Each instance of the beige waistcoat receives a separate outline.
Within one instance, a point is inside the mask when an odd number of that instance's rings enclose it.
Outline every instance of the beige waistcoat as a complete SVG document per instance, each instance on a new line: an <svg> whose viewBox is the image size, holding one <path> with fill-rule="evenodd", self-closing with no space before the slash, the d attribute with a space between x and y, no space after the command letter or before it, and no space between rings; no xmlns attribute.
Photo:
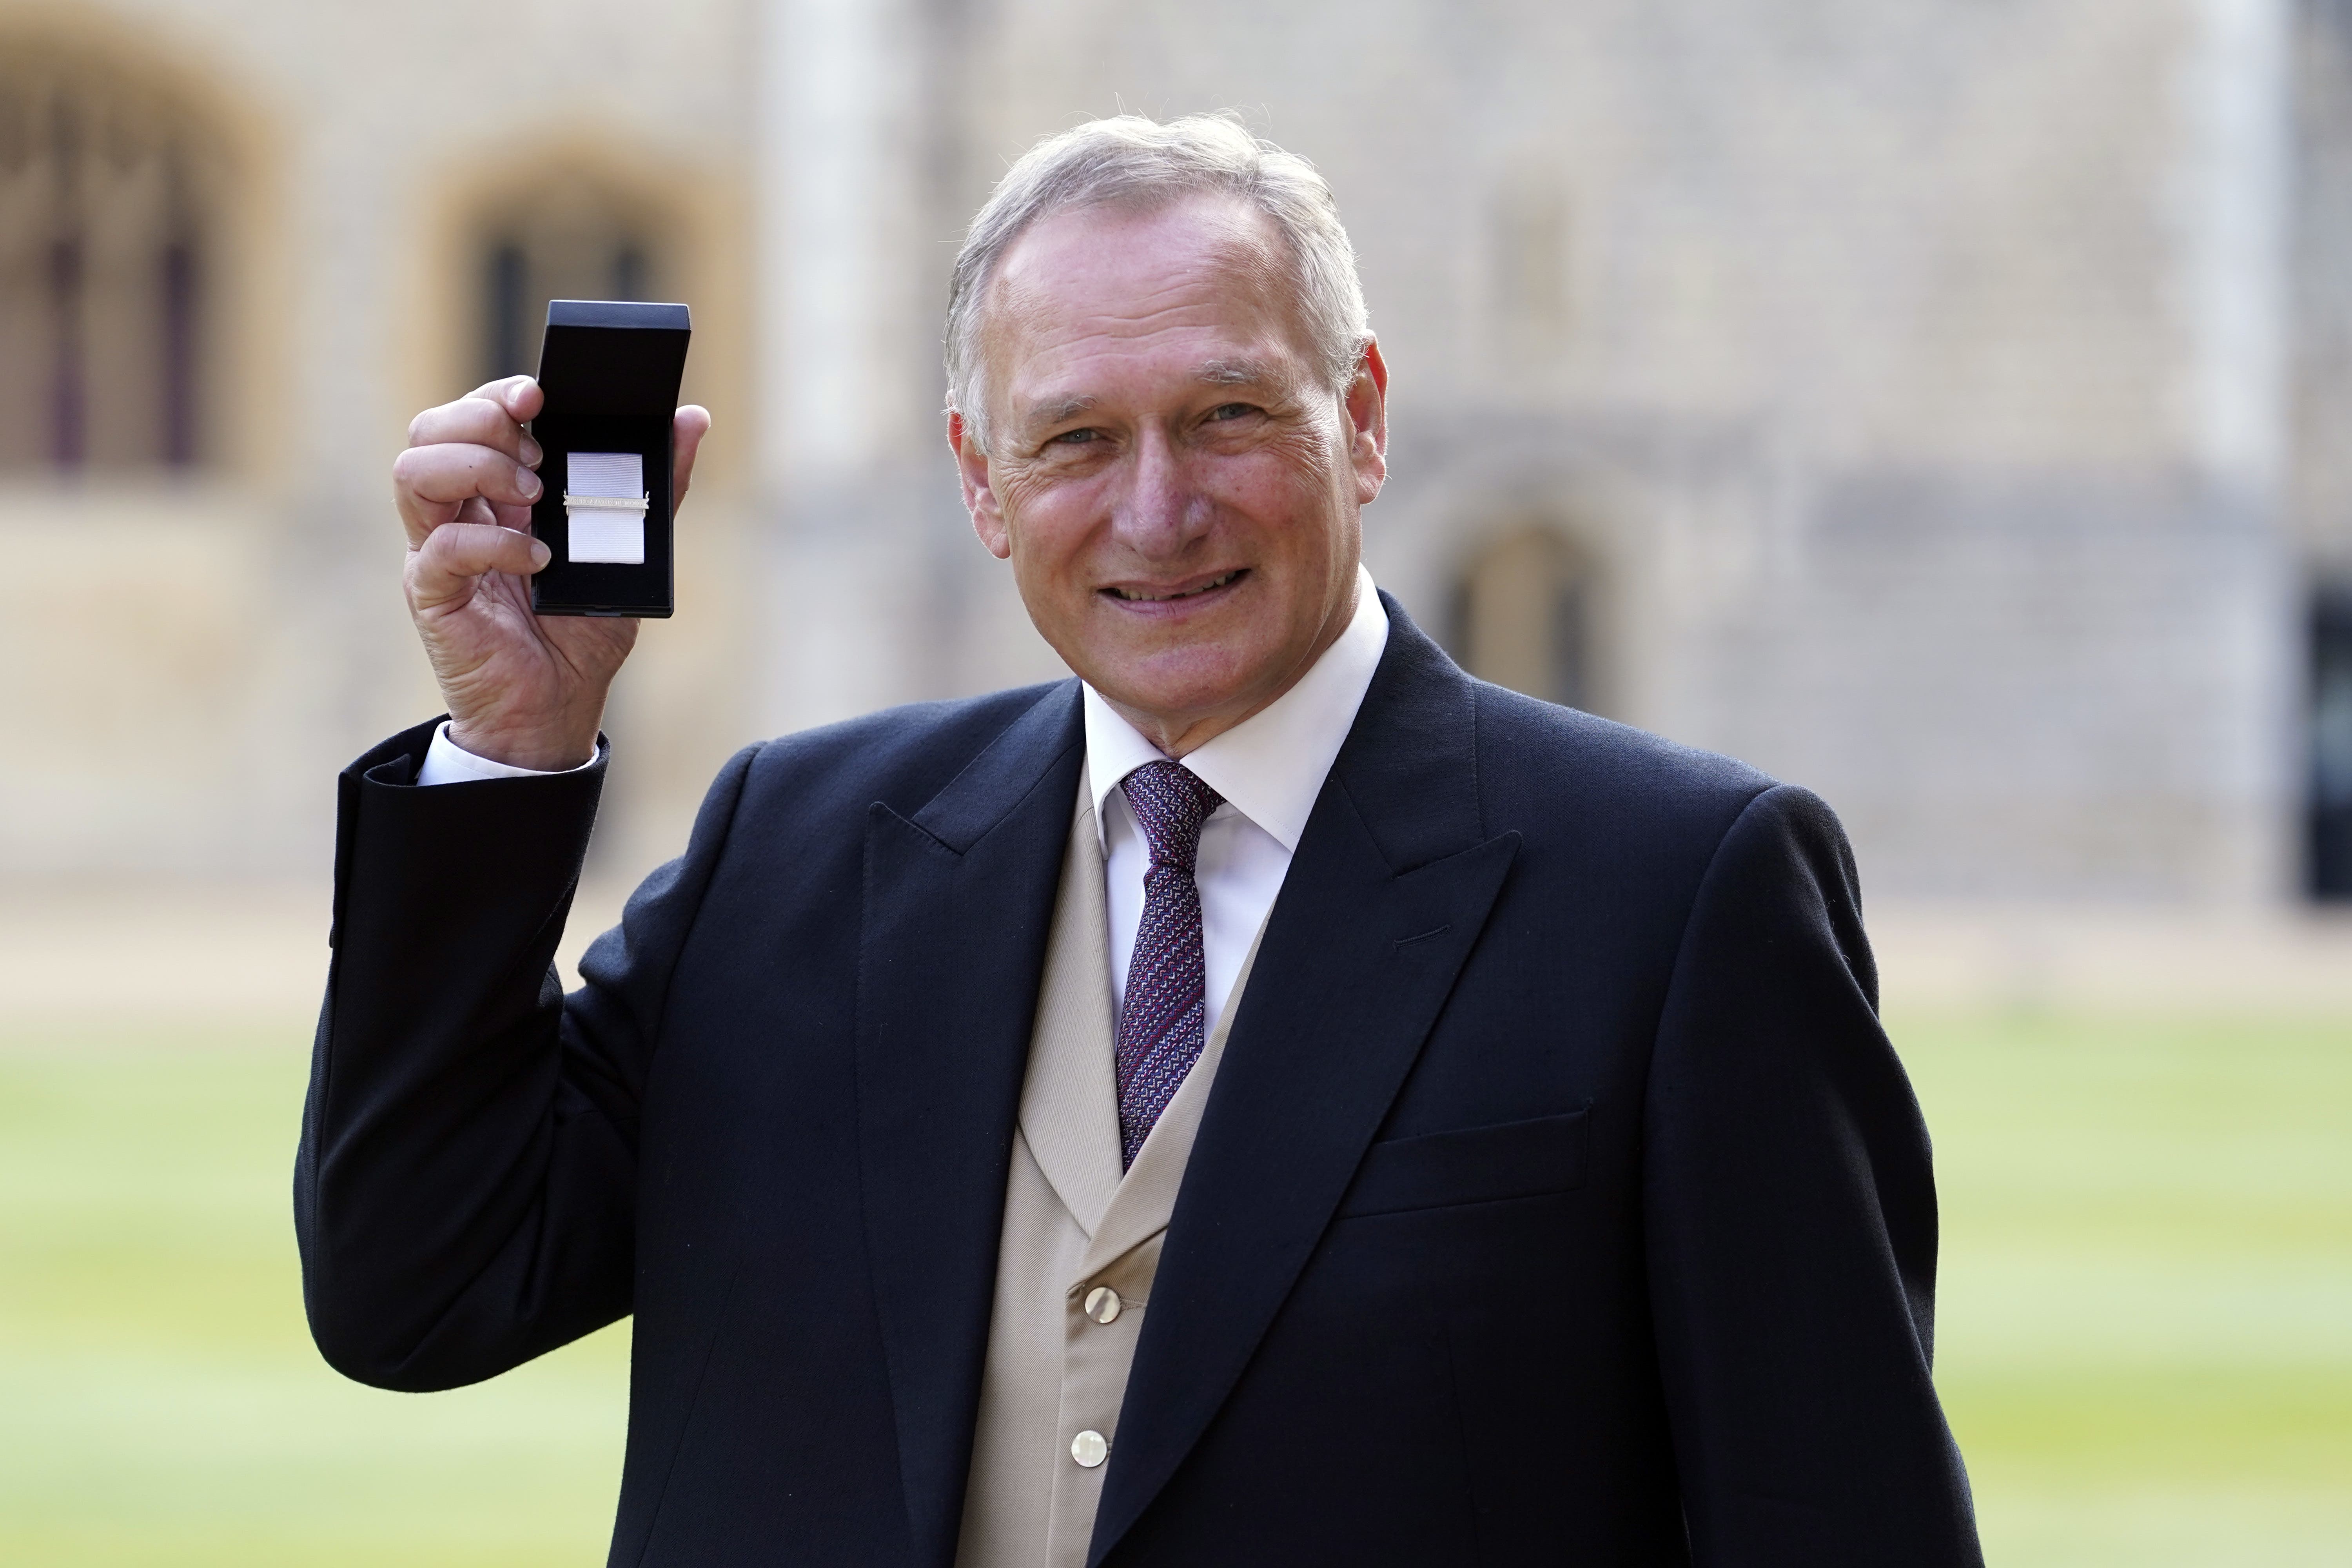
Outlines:
<svg viewBox="0 0 2352 1568"><path fill-rule="evenodd" d="M1083 1568L1108 1464L1097 1457L1115 1445L1123 1395L1173 1205L1254 954L1255 944L1200 1058L1164 1110L1133 1164L1122 1177L1114 1056L1116 1005L1110 984L1103 858L1088 784L1083 775L1049 942L1005 1195L992 1321L957 1568Z"/></svg>

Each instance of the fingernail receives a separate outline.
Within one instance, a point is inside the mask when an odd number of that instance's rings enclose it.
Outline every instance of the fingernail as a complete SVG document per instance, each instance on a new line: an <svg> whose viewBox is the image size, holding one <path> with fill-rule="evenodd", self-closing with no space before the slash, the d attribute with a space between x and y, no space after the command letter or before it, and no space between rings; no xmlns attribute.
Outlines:
<svg viewBox="0 0 2352 1568"><path fill-rule="evenodd" d="M530 552L533 572L544 568L551 558L551 552L549 546L534 538L530 542Z"/></svg>
<svg viewBox="0 0 2352 1568"><path fill-rule="evenodd" d="M526 500L535 500L542 492L543 485L537 476L527 468L519 468L518 473L518 489Z"/></svg>
<svg viewBox="0 0 2352 1568"><path fill-rule="evenodd" d="M526 435L521 438L520 452L520 460L526 467L535 468L543 460L543 449L530 436Z"/></svg>

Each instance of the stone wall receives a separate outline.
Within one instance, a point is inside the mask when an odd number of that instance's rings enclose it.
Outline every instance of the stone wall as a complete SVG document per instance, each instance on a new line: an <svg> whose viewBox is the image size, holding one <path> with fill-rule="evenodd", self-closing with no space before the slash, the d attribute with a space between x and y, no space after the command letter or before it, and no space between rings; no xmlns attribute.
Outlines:
<svg viewBox="0 0 2352 1568"><path fill-rule="evenodd" d="M1702 0L685 0L649 29L642 6L436 0L390 12L247 0L80 0L34 13L0 3L0 26L170 63L234 129L247 163L239 270L256 304L237 330L239 442L215 469L179 491L0 479L0 536L44 563L54 591L0 633L47 744L0 754L0 869L306 873L324 863L333 767L432 703L395 593L399 550L383 478L411 411L464 389L470 223L515 182L586 169L665 205L698 331L688 384L720 421L687 518L680 617L650 629L617 694L605 867L634 873L677 841L703 779L740 740L890 702L1050 677L1059 667L962 522L940 437L937 320L956 236L1008 158L1084 113L1234 109L1328 173L1351 227L1394 380L1394 483L1367 519L1374 572L1435 630L1480 544L1531 522L1559 530L1593 566L1598 704L1683 741L1730 751L1823 792L1853 825L1873 889L1905 894L2246 902L2289 887L2297 786L2298 574L2352 517L2352 479L2333 433L2352 404L2341 191L2352 157L2352 28L2335 0L1807 0L1747 8Z"/></svg>

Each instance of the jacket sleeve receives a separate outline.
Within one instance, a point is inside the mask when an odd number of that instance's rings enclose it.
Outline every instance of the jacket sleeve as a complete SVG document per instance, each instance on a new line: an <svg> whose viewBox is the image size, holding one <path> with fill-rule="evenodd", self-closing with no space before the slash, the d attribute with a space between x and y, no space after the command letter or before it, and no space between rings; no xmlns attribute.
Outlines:
<svg viewBox="0 0 2352 1568"><path fill-rule="evenodd" d="M1861 922L1852 856L1833 815L1810 793L1778 785L1754 798L1723 838L1697 892L1661 1019L1645 1108L1643 1197L1654 1317L1694 1560L1702 1568L1943 1568L1981 1564L1966 1476L1929 1377L1937 1220L1927 1132L1906 1075L1876 1018L1876 975Z"/></svg>
<svg viewBox="0 0 2352 1568"><path fill-rule="evenodd" d="M630 900L622 927L598 940L583 990L564 997L551 963L576 888L602 784L604 763L570 774L415 787L412 783L436 725L397 735L354 763L340 778L333 954L314 1051L295 1178L295 1212L310 1327L326 1360L349 1377L384 1388L418 1391L457 1386L497 1374L631 1310L638 1108L659 1030L667 984L724 843L751 754L744 752L720 775L701 809L686 857L653 874Z"/></svg>

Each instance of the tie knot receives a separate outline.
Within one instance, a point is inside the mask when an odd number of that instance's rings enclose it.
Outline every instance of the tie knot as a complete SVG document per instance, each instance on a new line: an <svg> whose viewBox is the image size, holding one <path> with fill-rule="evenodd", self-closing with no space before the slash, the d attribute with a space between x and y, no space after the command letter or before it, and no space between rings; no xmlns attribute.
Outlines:
<svg viewBox="0 0 2352 1568"><path fill-rule="evenodd" d="M1173 761L1160 761L1147 764L1129 774L1120 785L1144 830L1153 867L1171 866L1190 871L1195 864L1202 825L1223 799L1202 781Z"/></svg>

